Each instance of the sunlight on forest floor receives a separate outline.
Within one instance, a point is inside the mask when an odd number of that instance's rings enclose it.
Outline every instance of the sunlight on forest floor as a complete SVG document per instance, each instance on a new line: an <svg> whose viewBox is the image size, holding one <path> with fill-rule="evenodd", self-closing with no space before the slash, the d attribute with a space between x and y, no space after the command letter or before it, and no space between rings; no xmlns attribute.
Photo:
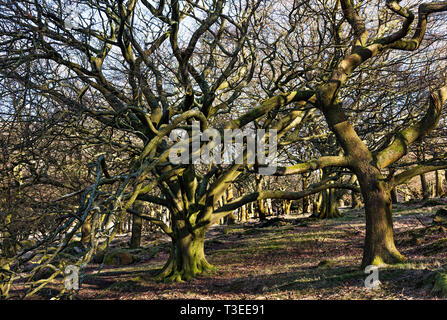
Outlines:
<svg viewBox="0 0 447 320"><path fill-rule="evenodd" d="M437 299L431 294L435 276L445 262L447 255L446 246L437 246L447 235L445 227L428 227L438 207L424 207L420 204L400 204L395 206L395 238L398 249L409 259L408 263L379 268L380 288L373 290L365 288L364 281L367 276L360 268L364 235L364 220L363 209L351 210L345 208L343 218L328 220L313 220L301 215L283 218L267 227L261 227L256 221L228 226L214 226L208 233L205 249L209 262L216 266L218 270L214 274L187 282L168 284L151 281L149 275L166 261L169 243L166 238L147 233L141 249L132 251L136 262L125 266L104 266L98 274L99 264L91 264L87 270L87 275L78 295L78 299L332 299ZM124 249L129 236L120 236L112 245Z"/></svg>

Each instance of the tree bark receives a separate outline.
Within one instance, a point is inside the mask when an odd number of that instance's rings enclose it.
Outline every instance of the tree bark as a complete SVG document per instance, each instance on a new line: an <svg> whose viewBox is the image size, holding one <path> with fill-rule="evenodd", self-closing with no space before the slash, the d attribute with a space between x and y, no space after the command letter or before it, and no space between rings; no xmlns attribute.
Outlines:
<svg viewBox="0 0 447 320"><path fill-rule="evenodd" d="M143 223L142 218L136 215L132 215L132 232L130 242L130 248L135 249L135 248L139 248L141 244L142 224ZM142 211L142 205L138 204L137 203L136 209L140 212Z"/></svg>
<svg viewBox="0 0 447 320"><path fill-rule="evenodd" d="M247 207L248 206L244 205L240 208L240 221L242 222L246 222L248 219L248 212Z"/></svg>
<svg viewBox="0 0 447 320"><path fill-rule="evenodd" d="M430 196L430 192L426 179L425 174L421 174L423 175L420 175L421 185L421 189L423 200L425 200L429 198Z"/></svg>
<svg viewBox="0 0 447 320"><path fill-rule="evenodd" d="M392 205L390 189L385 182L381 181L379 174L373 175L365 173L358 175L363 197L365 200L366 226L366 234L362 266L374 265L391 264L401 262L406 260L399 252L395 246L393 231Z"/></svg>
<svg viewBox="0 0 447 320"><path fill-rule="evenodd" d="M321 192L321 202L319 210L314 216L315 217L319 219L327 219L341 217L341 215L338 209L338 202L336 198L335 190L333 189L328 189Z"/></svg>
<svg viewBox="0 0 447 320"><path fill-rule="evenodd" d="M203 228L196 230L192 233L186 227L183 221L177 221L176 224L178 228L175 231L175 235L172 242L169 260L167 262L156 278L168 282L177 282L190 280L200 275L203 275L215 270L215 269L206 259L204 251L204 244L206 229L208 228Z"/></svg>
<svg viewBox="0 0 447 320"><path fill-rule="evenodd" d="M310 212L310 204L309 197L304 197L302 200L302 213L305 214ZM306 190L308 187L308 179L306 176L302 175L302 190Z"/></svg>
<svg viewBox="0 0 447 320"><path fill-rule="evenodd" d="M398 203L397 190L398 189L394 188L391 190L391 194L392 204L394 204Z"/></svg>

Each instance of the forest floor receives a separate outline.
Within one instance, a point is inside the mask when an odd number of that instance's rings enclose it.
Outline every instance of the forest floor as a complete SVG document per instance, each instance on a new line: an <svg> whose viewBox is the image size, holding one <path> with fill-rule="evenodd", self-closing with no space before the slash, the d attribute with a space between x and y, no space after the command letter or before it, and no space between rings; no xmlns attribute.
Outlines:
<svg viewBox="0 0 447 320"><path fill-rule="evenodd" d="M161 268L168 257L169 240L164 237L147 234L138 253L138 262L122 266L101 266L93 263L88 266L82 287L77 296L78 299L266 299L404 299L440 299L431 293L436 272L447 268L447 228L439 226L430 227L435 213L443 205L415 203L394 205L393 209L396 245L401 253L408 258L408 262L379 268L380 287L376 289L367 289L363 283L368 275L360 267L365 230L364 209L343 209L344 217L327 220L314 220L302 215L283 217L265 227L254 221L230 226L214 226L208 233L205 248L208 261L218 268L216 272L191 281L178 283L162 283L151 280L149 275L157 269ZM116 247L127 247L129 236L119 236L112 245Z"/></svg>

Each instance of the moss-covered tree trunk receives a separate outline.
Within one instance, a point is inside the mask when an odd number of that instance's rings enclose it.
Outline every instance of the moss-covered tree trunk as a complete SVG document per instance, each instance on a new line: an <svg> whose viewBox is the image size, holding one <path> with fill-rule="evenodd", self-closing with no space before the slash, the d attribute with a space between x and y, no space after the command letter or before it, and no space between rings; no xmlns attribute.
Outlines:
<svg viewBox="0 0 447 320"><path fill-rule="evenodd" d="M444 195L443 184L442 177L439 173L439 171L435 171L435 196L437 197L441 197Z"/></svg>
<svg viewBox="0 0 447 320"><path fill-rule="evenodd" d="M265 202L261 199L257 201L257 205L259 220L262 221L266 220L266 209L264 203ZM263 177L259 175L256 175L256 189L259 193L260 192L262 191L262 187Z"/></svg>
<svg viewBox="0 0 447 320"><path fill-rule="evenodd" d="M363 268L369 265L391 264L405 261L405 259L399 252L395 246L394 240L391 193L385 182L381 181L378 174L374 176L365 174L363 177L359 177L363 197L365 201L366 227L366 233L364 251L362 263Z"/></svg>
<svg viewBox="0 0 447 320"><path fill-rule="evenodd" d="M312 203L312 216L316 216L320 210L320 209L322 202L322 193L320 193L315 195L314 195Z"/></svg>
<svg viewBox="0 0 447 320"><path fill-rule="evenodd" d="M327 219L340 217L341 215L338 209L338 204L336 190L334 189L326 189L320 193L319 205L318 210L313 213L313 217L320 219ZM330 173L327 169L322 169L324 170L320 170L321 174L321 179L325 179L329 177Z"/></svg>
<svg viewBox="0 0 447 320"><path fill-rule="evenodd" d="M202 228L191 232L185 225L184 221L177 221L176 224L177 228L174 231L174 236L172 241L169 260L165 265L156 278L168 282L177 282L185 280L190 280L198 276L206 274L216 269L206 260L204 249L204 244L206 228Z"/></svg>
<svg viewBox="0 0 447 320"><path fill-rule="evenodd" d="M232 212L226 216L225 219L225 223L228 225L232 225L236 223L236 219L234 215L234 212ZM230 202L233 198L233 186L234 185L230 184L226 192L226 203Z"/></svg>

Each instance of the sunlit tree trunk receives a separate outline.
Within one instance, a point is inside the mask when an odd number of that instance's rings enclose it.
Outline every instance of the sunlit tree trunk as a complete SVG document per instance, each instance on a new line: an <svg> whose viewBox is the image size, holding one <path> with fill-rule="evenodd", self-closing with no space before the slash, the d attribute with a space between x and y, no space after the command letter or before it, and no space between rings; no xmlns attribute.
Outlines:
<svg viewBox="0 0 447 320"><path fill-rule="evenodd" d="M207 228L198 228L193 231L187 229L185 222L186 221L178 220L173 222L174 230L173 240L171 245L170 256L168 261L160 272L156 276L156 278L169 282L177 282L192 279L197 276L206 274L216 269L206 260L204 249L204 241Z"/></svg>
<svg viewBox="0 0 447 320"><path fill-rule="evenodd" d="M242 222L246 222L248 220L247 217L248 212L247 207L248 206L244 205L240 208L240 219L238 219Z"/></svg>
<svg viewBox="0 0 447 320"><path fill-rule="evenodd" d="M338 203L336 195L335 189L327 189L321 192L321 201L319 207L319 209L313 216L319 219L327 219L340 217L341 215L338 209ZM325 179L330 175L326 169L321 170L322 176L321 174L321 179Z"/></svg>
<svg viewBox="0 0 447 320"><path fill-rule="evenodd" d="M436 188L435 195L437 197L441 197L444 195L443 184L442 177L439 173L439 171L435 171L435 190Z"/></svg>

